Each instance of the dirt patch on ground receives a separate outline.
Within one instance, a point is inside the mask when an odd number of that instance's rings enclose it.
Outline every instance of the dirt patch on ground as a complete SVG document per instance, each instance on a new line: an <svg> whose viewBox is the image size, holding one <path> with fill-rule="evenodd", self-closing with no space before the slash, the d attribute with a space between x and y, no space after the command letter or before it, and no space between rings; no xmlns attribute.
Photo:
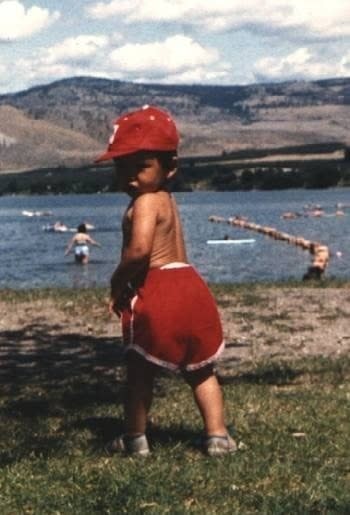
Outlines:
<svg viewBox="0 0 350 515"><path fill-rule="evenodd" d="M350 290L341 288L318 289L314 288L264 288L241 294L234 298L223 296L219 298L224 326L226 345L226 349L221 366L226 370L243 363L256 363L265 360L296 360L312 356L337 357L350 352Z"/></svg>
<svg viewBox="0 0 350 515"><path fill-rule="evenodd" d="M223 356L219 363L219 369L223 374L234 373L244 366L255 364L264 360L295 360L312 356L338 357L350 352L350 288L306 288L258 287L227 294L219 293L217 298L223 322L226 346ZM109 318L105 303L92 304L84 311L70 301L62 302L50 297L38 300L15 302L0 298L0 378L29 376L33 374L58 374L67 370L74 374L92 370L99 373L112 374L120 362L122 351L120 324L117 317Z"/></svg>

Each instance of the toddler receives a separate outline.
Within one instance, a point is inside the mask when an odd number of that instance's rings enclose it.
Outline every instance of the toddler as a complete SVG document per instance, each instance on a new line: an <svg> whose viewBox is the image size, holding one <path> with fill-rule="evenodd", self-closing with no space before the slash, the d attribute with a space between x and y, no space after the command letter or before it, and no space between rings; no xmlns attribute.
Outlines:
<svg viewBox="0 0 350 515"><path fill-rule="evenodd" d="M147 416L152 402L154 376L161 367L175 371L181 371L191 388L204 423L203 451L212 456L234 452L237 447L235 442L229 435L225 425L222 393L212 365L224 348L222 329L216 305L208 287L187 259L182 228L176 202L169 190L169 180L175 175L177 168L177 148L179 140L177 129L169 114L155 107L145 105L142 109L125 114L116 120L113 133L107 150L97 161L113 159L121 189L132 198L123 217L123 242L120 261L111 278L111 298L110 309L121 317L123 338L126 347L127 377L127 390L125 404L125 434L112 441L108 447L110 452L121 450L131 453L145 455L150 451L146 433Z"/></svg>

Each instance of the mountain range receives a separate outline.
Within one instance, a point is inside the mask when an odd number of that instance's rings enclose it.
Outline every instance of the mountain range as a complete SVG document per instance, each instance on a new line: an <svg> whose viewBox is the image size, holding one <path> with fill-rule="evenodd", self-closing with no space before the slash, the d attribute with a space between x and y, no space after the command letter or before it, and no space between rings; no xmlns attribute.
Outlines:
<svg viewBox="0 0 350 515"><path fill-rule="evenodd" d="M341 78L318 81L303 81L239 86L171 85L140 84L90 77L76 77L58 81L19 92L0 96L0 171L14 171L45 167L78 166L92 163L95 157L104 150L111 132L114 119L123 113L146 104L156 105L169 111L177 122L181 137L180 154L184 156L219 155L246 149L273 149L289 146L330 143L338 143L350 147L350 78Z"/></svg>

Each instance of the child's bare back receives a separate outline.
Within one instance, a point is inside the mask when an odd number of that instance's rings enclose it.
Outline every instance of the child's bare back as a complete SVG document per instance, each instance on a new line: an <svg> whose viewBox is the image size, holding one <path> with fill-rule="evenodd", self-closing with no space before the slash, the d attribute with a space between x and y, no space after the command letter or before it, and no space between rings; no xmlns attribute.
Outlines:
<svg viewBox="0 0 350 515"><path fill-rule="evenodd" d="M124 249L129 249L130 246L142 246L150 248L149 261L149 268L157 268L172 262L180 262L187 263L187 259L183 235L176 203L171 194L166 191L159 191L152 193L146 193L132 200L127 209L123 221L123 233ZM144 231L145 225L154 230ZM141 251L146 249L139 248Z"/></svg>

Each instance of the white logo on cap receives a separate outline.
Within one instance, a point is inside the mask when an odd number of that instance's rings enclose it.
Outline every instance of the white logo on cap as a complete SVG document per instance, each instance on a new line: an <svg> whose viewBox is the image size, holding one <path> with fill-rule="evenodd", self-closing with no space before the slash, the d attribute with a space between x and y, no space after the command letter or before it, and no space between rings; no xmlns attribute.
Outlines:
<svg viewBox="0 0 350 515"><path fill-rule="evenodd" d="M114 142L115 136L119 127L119 125L117 124L114 125L112 136L111 134L109 141L109 144L112 144Z"/></svg>

